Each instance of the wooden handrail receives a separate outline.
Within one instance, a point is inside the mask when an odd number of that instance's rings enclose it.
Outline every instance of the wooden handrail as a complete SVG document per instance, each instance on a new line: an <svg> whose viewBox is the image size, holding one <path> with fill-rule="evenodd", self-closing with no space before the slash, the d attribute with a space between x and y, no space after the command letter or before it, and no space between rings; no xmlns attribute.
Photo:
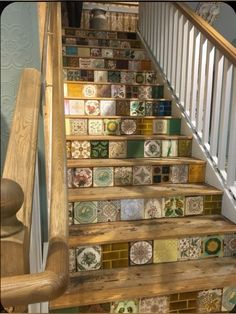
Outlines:
<svg viewBox="0 0 236 314"><path fill-rule="evenodd" d="M178 10L195 26L204 34L206 38L210 40L222 54L226 56L235 67L236 64L236 48L228 41L208 23L201 17L198 15L193 11L185 4L181 2L173 2L173 3Z"/></svg>

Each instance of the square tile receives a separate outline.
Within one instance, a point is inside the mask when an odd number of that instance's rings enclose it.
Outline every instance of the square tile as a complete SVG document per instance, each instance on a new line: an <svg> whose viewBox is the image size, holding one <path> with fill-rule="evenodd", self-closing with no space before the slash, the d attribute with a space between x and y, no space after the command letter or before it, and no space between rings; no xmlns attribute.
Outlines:
<svg viewBox="0 0 236 314"><path fill-rule="evenodd" d="M113 186L113 167L94 167L93 170L93 183L94 187L100 187Z"/></svg>
<svg viewBox="0 0 236 314"><path fill-rule="evenodd" d="M120 83L121 79L120 81L120 72L118 71L108 71L108 82L115 83Z"/></svg>
<svg viewBox="0 0 236 314"><path fill-rule="evenodd" d="M182 260L196 259L200 258L201 254L201 238L199 237L192 237L188 238L184 238L179 240L179 259Z"/></svg>
<svg viewBox="0 0 236 314"><path fill-rule="evenodd" d="M102 55L101 49L99 48L91 48L90 52L90 56L93 57L101 57Z"/></svg>
<svg viewBox="0 0 236 314"><path fill-rule="evenodd" d="M134 72L125 72L121 71L120 74L120 82L126 84L133 84L135 81L135 77Z"/></svg>
<svg viewBox="0 0 236 314"><path fill-rule="evenodd" d="M131 167L115 167L114 174L114 179L115 185L119 186L128 185L132 185L133 181L133 168Z"/></svg>
<svg viewBox="0 0 236 314"><path fill-rule="evenodd" d="M64 86L65 87L64 90L64 96L80 98L82 98L83 94L83 89L84 85L80 83L76 84L72 83L65 83Z"/></svg>
<svg viewBox="0 0 236 314"><path fill-rule="evenodd" d="M94 81L94 71L92 70L80 70L81 75L81 79L79 80L83 81L87 81L92 82Z"/></svg>
<svg viewBox="0 0 236 314"><path fill-rule="evenodd" d="M100 113L100 104L98 100L86 100L85 103L85 114L89 116L98 116Z"/></svg>
<svg viewBox="0 0 236 314"><path fill-rule="evenodd" d="M136 101L131 101L130 104L130 116L144 116L145 114L145 104L144 102Z"/></svg>
<svg viewBox="0 0 236 314"><path fill-rule="evenodd" d="M111 97L114 98L125 98L126 93L125 90L125 85L111 85Z"/></svg>
<svg viewBox="0 0 236 314"><path fill-rule="evenodd" d="M144 143L144 157L161 157L161 141L159 140L146 140Z"/></svg>
<svg viewBox="0 0 236 314"><path fill-rule="evenodd" d="M154 240L153 249L153 263L159 263L168 262L172 262L177 261L178 257L178 241L179 240L175 239L168 240L170 239L166 240Z"/></svg>
<svg viewBox="0 0 236 314"><path fill-rule="evenodd" d="M138 94L139 88L138 86L131 85L133 86L127 85L126 86L126 98L138 98Z"/></svg>
<svg viewBox="0 0 236 314"><path fill-rule="evenodd" d="M97 86L95 85L84 85L83 90L83 97L88 97L93 98L97 97Z"/></svg>
<svg viewBox="0 0 236 314"><path fill-rule="evenodd" d="M147 84L156 84L157 82L157 76L155 72L146 72L145 76L146 76L145 80Z"/></svg>
<svg viewBox="0 0 236 314"><path fill-rule="evenodd" d="M144 202L144 218L147 219L160 218L162 217L163 201L165 199L159 198L157 199L145 199Z"/></svg>
<svg viewBox="0 0 236 314"><path fill-rule="evenodd" d="M103 120L104 126L104 131L106 135L120 135L120 121L122 120L118 119L105 119Z"/></svg>
<svg viewBox="0 0 236 314"><path fill-rule="evenodd" d="M69 109L69 101L65 99L64 100L64 113L65 115L69 115L70 114Z"/></svg>
<svg viewBox="0 0 236 314"><path fill-rule="evenodd" d="M136 83L141 84L145 84L145 72L136 72L135 75L135 79Z"/></svg>
<svg viewBox="0 0 236 314"><path fill-rule="evenodd" d="M187 183L188 181L188 165L172 165L174 166L170 166L170 182L175 183Z"/></svg>
<svg viewBox="0 0 236 314"><path fill-rule="evenodd" d="M113 58L113 49L102 49L102 57L105 58Z"/></svg>
<svg viewBox="0 0 236 314"><path fill-rule="evenodd" d="M81 71L79 70L67 70L66 77L66 79L64 80L71 81L80 81L81 79Z"/></svg>
<svg viewBox="0 0 236 314"><path fill-rule="evenodd" d="M109 142L107 141L90 141L91 149L91 158L108 158L109 154Z"/></svg>
<svg viewBox="0 0 236 314"><path fill-rule="evenodd" d="M224 237L224 257L232 256L236 256L236 234L225 234Z"/></svg>
<svg viewBox="0 0 236 314"><path fill-rule="evenodd" d="M236 286L232 287L226 287L223 289L222 302L222 306L221 311L226 311L228 313L233 313L233 309L235 308L236 304Z"/></svg>
<svg viewBox="0 0 236 314"><path fill-rule="evenodd" d="M75 253L75 249L71 248L70 250L69 248L69 272L72 273L76 272L76 262Z"/></svg>
<svg viewBox="0 0 236 314"><path fill-rule="evenodd" d="M164 183L169 182L170 170L170 166L164 165L162 166L153 166L153 183L156 184L164 182Z"/></svg>
<svg viewBox="0 0 236 314"><path fill-rule="evenodd" d="M104 59L90 59L91 61L91 68L100 69L105 68L105 64Z"/></svg>
<svg viewBox="0 0 236 314"><path fill-rule="evenodd" d="M139 70L144 71L148 71L152 70L153 67L151 61L149 60L142 60L140 61Z"/></svg>
<svg viewBox="0 0 236 314"><path fill-rule="evenodd" d="M80 64L75 65L75 67L79 67L81 69L91 69L92 67L92 59L86 58L79 58L78 57L79 61L78 63Z"/></svg>
<svg viewBox="0 0 236 314"><path fill-rule="evenodd" d="M189 183L203 183L205 180L205 164L203 165L189 165Z"/></svg>
<svg viewBox="0 0 236 314"><path fill-rule="evenodd" d="M102 119L89 119L89 135L102 135L104 130L103 129L103 123Z"/></svg>
<svg viewBox="0 0 236 314"><path fill-rule="evenodd" d="M72 168L67 168L67 186L68 188L72 188L73 187L73 183L74 169Z"/></svg>
<svg viewBox="0 0 236 314"><path fill-rule="evenodd" d="M127 141L110 141L109 146L109 158L126 158L127 156Z"/></svg>
<svg viewBox="0 0 236 314"><path fill-rule="evenodd" d="M136 220L143 219L144 217L144 200L142 199L122 199L121 202L121 220Z"/></svg>
<svg viewBox="0 0 236 314"><path fill-rule="evenodd" d="M94 71L94 82L98 82L96 83L103 82L107 82L108 80L108 78L107 71Z"/></svg>
<svg viewBox="0 0 236 314"><path fill-rule="evenodd" d="M142 140L128 140L127 143L127 158L143 158L144 156L144 141Z"/></svg>
<svg viewBox="0 0 236 314"><path fill-rule="evenodd" d="M110 98L111 96L111 86L109 85L99 85L97 89L97 97L102 98Z"/></svg>
<svg viewBox="0 0 236 314"><path fill-rule="evenodd" d="M168 131L167 133L171 135L180 135L181 125L181 119L171 119L167 120L168 122Z"/></svg>
<svg viewBox="0 0 236 314"><path fill-rule="evenodd" d="M141 99L151 99L152 97L152 87L148 86L139 86L138 89L138 98Z"/></svg>
<svg viewBox="0 0 236 314"><path fill-rule="evenodd" d="M84 105L84 100L74 100L70 99L72 100L68 100L69 106L69 114L74 115L83 115L85 114Z"/></svg>
<svg viewBox="0 0 236 314"><path fill-rule="evenodd" d="M78 50L78 55L79 57L83 57L87 58L88 57L89 59L90 55L90 48L83 47L79 47ZM75 48L77 48L76 46Z"/></svg>
<svg viewBox="0 0 236 314"><path fill-rule="evenodd" d="M160 86L152 86L152 96L150 98L156 99L163 98L164 96L164 89L163 85L158 85Z"/></svg>
<svg viewBox="0 0 236 314"><path fill-rule="evenodd" d="M98 222L102 222L119 221L120 219L121 201L119 200L112 200L108 201L100 201L98 202L97 219Z"/></svg>
<svg viewBox="0 0 236 314"><path fill-rule="evenodd" d="M66 141L66 158L69 159L71 158L71 141Z"/></svg>
<svg viewBox="0 0 236 314"><path fill-rule="evenodd" d="M171 101L165 100L161 100L159 101L155 101L153 104L153 115L156 116L171 116Z"/></svg>
<svg viewBox="0 0 236 314"><path fill-rule="evenodd" d="M133 61L128 61L128 70L133 71L139 71L140 69L140 62L138 61L131 60Z"/></svg>
<svg viewBox="0 0 236 314"><path fill-rule="evenodd" d="M93 176L92 169L90 168L75 168L74 170L73 183L73 187L76 188L83 188L90 187L92 186L92 182Z"/></svg>
<svg viewBox="0 0 236 314"><path fill-rule="evenodd" d="M110 303L103 303L101 304L96 304L80 306L76 308L75 307L76 311L73 313L110 313ZM68 307L65 312L63 313L68 312Z"/></svg>
<svg viewBox="0 0 236 314"><path fill-rule="evenodd" d="M148 185L152 184L152 166L134 166L133 169L133 184L136 185Z"/></svg>
<svg viewBox="0 0 236 314"><path fill-rule="evenodd" d="M192 152L192 140L178 140L178 156L181 157L190 157Z"/></svg>
<svg viewBox="0 0 236 314"><path fill-rule="evenodd" d="M129 257L130 259L130 265L138 265L151 264L153 255L152 241L136 241L130 243Z"/></svg>
<svg viewBox="0 0 236 314"><path fill-rule="evenodd" d="M209 313L214 312L216 313L221 311L221 306L222 290L220 289L214 289L210 290L201 291L198 293L197 304L197 312L200 313Z"/></svg>
<svg viewBox="0 0 236 314"><path fill-rule="evenodd" d="M72 225L73 223L74 210L73 203L68 203L68 214L69 218L68 216L69 221L69 225Z"/></svg>
<svg viewBox="0 0 236 314"><path fill-rule="evenodd" d="M121 133L127 135L132 135L137 133L137 120L133 119L122 119L121 122Z"/></svg>
<svg viewBox="0 0 236 314"><path fill-rule="evenodd" d="M130 114L130 102L128 101L117 100L116 105L116 115L121 116L129 116Z"/></svg>
<svg viewBox="0 0 236 314"><path fill-rule="evenodd" d="M184 216L184 212L185 202L184 197L168 197L170 198L165 198L164 208L163 213L163 217L179 217Z"/></svg>
<svg viewBox="0 0 236 314"><path fill-rule="evenodd" d="M87 135L88 132L87 131L88 126L87 125L87 119L69 119L70 127L70 134L67 135Z"/></svg>
<svg viewBox="0 0 236 314"><path fill-rule="evenodd" d="M163 119L154 119L153 122L153 134L168 134L168 121Z"/></svg>
<svg viewBox="0 0 236 314"><path fill-rule="evenodd" d="M76 257L77 271L82 271L97 270L101 268L101 246L97 245L98 246L85 246L77 247L76 250Z"/></svg>
<svg viewBox="0 0 236 314"><path fill-rule="evenodd" d="M116 60L116 68L118 69L122 69L120 70L124 69L128 69L129 65L128 60Z"/></svg>
<svg viewBox="0 0 236 314"><path fill-rule="evenodd" d="M115 116L116 114L116 101L112 100L101 100L100 103L100 111L102 112L100 112L102 116Z"/></svg>
<svg viewBox="0 0 236 314"><path fill-rule="evenodd" d="M176 140L162 140L162 157L174 157L178 156L178 141Z"/></svg>
<svg viewBox="0 0 236 314"><path fill-rule="evenodd" d="M139 304L138 300L125 300L121 301L113 302L111 305L111 313L139 313Z"/></svg>
<svg viewBox="0 0 236 314"><path fill-rule="evenodd" d="M97 221L97 202L87 202L83 201L85 202L75 202L74 205L74 224L81 224L96 223Z"/></svg>
<svg viewBox="0 0 236 314"><path fill-rule="evenodd" d="M77 159L90 158L90 151L91 153L90 142L88 141L72 141L71 144L71 155L72 159Z"/></svg>
<svg viewBox="0 0 236 314"><path fill-rule="evenodd" d="M185 200L185 215L198 215L203 213L203 207L204 209L203 202L203 196L193 196L189 197L186 197Z"/></svg>
<svg viewBox="0 0 236 314"><path fill-rule="evenodd" d="M169 304L170 300L169 296L159 296L161 297L144 298L140 299L139 308L139 312L142 313L149 313L164 314L169 313Z"/></svg>
<svg viewBox="0 0 236 314"><path fill-rule="evenodd" d="M75 57L65 57L66 63L65 65L63 61L63 65L65 66L78 68L79 67L80 59L81 58ZM64 62L64 57L63 60Z"/></svg>
<svg viewBox="0 0 236 314"><path fill-rule="evenodd" d="M116 69L116 60L105 60L105 68L108 69Z"/></svg>
<svg viewBox="0 0 236 314"><path fill-rule="evenodd" d="M129 265L129 244L127 243L114 243L112 244L106 244L102 245L102 253L103 269L119 268L124 267L128 267Z"/></svg>
<svg viewBox="0 0 236 314"><path fill-rule="evenodd" d="M202 239L203 245L203 252L202 257L222 257L223 255L223 236L217 236L213 235L215 236L209 236L205 237Z"/></svg>
<svg viewBox="0 0 236 314"><path fill-rule="evenodd" d="M146 101L145 104L145 115L148 116L152 116L153 115L152 108L152 102L150 102Z"/></svg>

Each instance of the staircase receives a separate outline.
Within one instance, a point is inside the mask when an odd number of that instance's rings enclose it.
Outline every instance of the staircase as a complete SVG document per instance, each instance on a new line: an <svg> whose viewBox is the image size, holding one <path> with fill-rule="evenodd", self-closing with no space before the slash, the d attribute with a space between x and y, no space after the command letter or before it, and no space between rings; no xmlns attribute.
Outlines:
<svg viewBox="0 0 236 314"><path fill-rule="evenodd" d="M181 134L181 119L172 115L171 100L166 98L166 92L153 65L141 45L136 33L86 30L66 28L63 34L63 47L65 113L68 167L68 191L70 234L69 240L70 252L70 284L65 294L50 303L50 312L72 312L95 313L99 312L168 313L219 312L229 310L229 293L235 293L236 271L236 226L221 215L222 191L204 183L206 165L204 161L191 157L191 137Z"/></svg>

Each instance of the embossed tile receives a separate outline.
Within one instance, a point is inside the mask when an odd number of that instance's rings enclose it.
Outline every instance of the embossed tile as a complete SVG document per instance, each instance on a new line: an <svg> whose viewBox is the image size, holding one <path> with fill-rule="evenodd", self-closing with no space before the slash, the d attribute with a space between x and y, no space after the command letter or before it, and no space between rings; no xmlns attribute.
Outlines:
<svg viewBox="0 0 236 314"><path fill-rule="evenodd" d="M87 119L69 119L70 127L70 133L67 135L87 135Z"/></svg>
<svg viewBox="0 0 236 314"><path fill-rule="evenodd" d="M136 72L138 73L135 73L135 79L136 83L141 84L145 84L145 73L140 72Z"/></svg>
<svg viewBox="0 0 236 314"><path fill-rule="evenodd" d="M189 157L191 156L192 148L192 141L190 140L178 140L178 156L181 157Z"/></svg>
<svg viewBox="0 0 236 314"><path fill-rule="evenodd" d="M89 100L85 101L85 114L91 116L96 116L100 114L100 105L98 100Z"/></svg>
<svg viewBox="0 0 236 314"><path fill-rule="evenodd" d="M121 201L119 200L112 200L110 201L100 201L98 202L97 221L100 222L119 221L120 219Z"/></svg>
<svg viewBox="0 0 236 314"><path fill-rule="evenodd" d="M111 85L111 97L116 98L125 98L126 93L125 90L125 85Z"/></svg>
<svg viewBox="0 0 236 314"><path fill-rule="evenodd" d="M121 133L124 134L129 135L136 134L137 132L137 121L134 119L122 119L121 122Z"/></svg>
<svg viewBox="0 0 236 314"><path fill-rule="evenodd" d="M144 141L142 140L128 140L127 143L127 157L130 158L143 158L144 156Z"/></svg>
<svg viewBox="0 0 236 314"><path fill-rule="evenodd" d="M222 289L213 289L211 290L200 291L198 294L197 303L197 312L202 313L207 313L216 312L214 313L220 312L221 308Z"/></svg>
<svg viewBox="0 0 236 314"><path fill-rule="evenodd" d="M153 263L173 262L176 261L177 261L178 257L178 241L179 240L175 239L168 240L154 240L153 245Z"/></svg>
<svg viewBox="0 0 236 314"><path fill-rule="evenodd" d="M159 140L146 140L144 143L144 157L160 157L161 155L161 141Z"/></svg>
<svg viewBox="0 0 236 314"><path fill-rule="evenodd" d="M120 135L120 121L122 120L118 119L105 119L103 120L104 126L104 131L106 135Z"/></svg>
<svg viewBox="0 0 236 314"><path fill-rule="evenodd" d="M72 225L73 224L74 210L73 203L68 203L68 214L69 218L68 216L69 221L69 225Z"/></svg>
<svg viewBox="0 0 236 314"><path fill-rule="evenodd" d="M138 300L123 300L125 301L121 301L113 302L111 305L111 313L139 313L139 306L138 308L139 303Z"/></svg>
<svg viewBox="0 0 236 314"><path fill-rule="evenodd" d="M117 100L116 105L116 114L118 115L125 116L129 116L130 114L130 102L128 101Z"/></svg>
<svg viewBox="0 0 236 314"><path fill-rule="evenodd" d="M203 238L203 252L202 257L214 257L216 256L221 257L223 254L223 236L208 236Z"/></svg>
<svg viewBox="0 0 236 314"><path fill-rule="evenodd" d="M170 167L166 165L167 166L153 166L153 184L158 183L165 182L163 183L169 182L170 168Z"/></svg>
<svg viewBox="0 0 236 314"><path fill-rule="evenodd" d="M184 197L172 197L168 198L165 198L164 208L163 213L163 217L179 217L184 216L184 208L185 202Z"/></svg>
<svg viewBox="0 0 236 314"><path fill-rule="evenodd" d="M90 142L88 141L72 141L71 144L71 155L72 159L89 158L90 158L90 151L91 153Z"/></svg>
<svg viewBox="0 0 236 314"><path fill-rule="evenodd" d="M104 116L115 116L116 114L116 101L112 100L101 100L100 103L100 107L101 115Z"/></svg>
<svg viewBox="0 0 236 314"><path fill-rule="evenodd" d="M133 84L135 81L134 73L132 72L122 72L121 70L120 75L120 82L126 84Z"/></svg>
<svg viewBox="0 0 236 314"><path fill-rule="evenodd" d="M130 249L129 253L130 263L132 265L138 265L151 264L152 262L153 249L152 248L152 241L137 241L135 242L131 242L130 245Z"/></svg>
<svg viewBox="0 0 236 314"><path fill-rule="evenodd" d="M224 236L224 256L236 256L236 234L227 234L225 235Z"/></svg>
<svg viewBox="0 0 236 314"><path fill-rule="evenodd" d="M92 57L101 57L102 55L101 49L99 48L91 48L90 55Z"/></svg>
<svg viewBox="0 0 236 314"><path fill-rule="evenodd" d="M144 218L146 219L161 218L162 216L163 203L163 199L161 198L157 198L159 199L145 199L144 202Z"/></svg>
<svg viewBox="0 0 236 314"><path fill-rule="evenodd" d="M146 80L145 80L147 84L153 84L157 83L157 77L155 72L146 72L145 77L146 75Z"/></svg>
<svg viewBox="0 0 236 314"><path fill-rule="evenodd" d="M85 246L77 247L76 250L76 257L77 267L77 271L81 271L96 270L101 268L101 246L97 245L98 246Z"/></svg>
<svg viewBox="0 0 236 314"><path fill-rule="evenodd" d="M84 101L82 100L68 100L69 110L69 114L74 115L83 115L85 114L84 107Z"/></svg>
<svg viewBox="0 0 236 314"><path fill-rule="evenodd" d="M127 156L127 141L110 141L109 146L109 158L126 158Z"/></svg>
<svg viewBox="0 0 236 314"><path fill-rule="evenodd" d="M68 188L72 188L73 186L73 180L74 172L73 168L67 168L67 186Z"/></svg>
<svg viewBox="0 0 236 314"><path fill-rule="evenodd" d="M93 98L97 96L97 86L93 85L84 85L83 90L83 97L89 97Z"/></svg>
<svg viewBox="0 0 236 314"><path fill-rule="evenodd" d="M113 58L113 49L102 49L102 57L107 58Z"/></svg>
<svg viewBox="0 0 236 314"><path fill-rule="evenodd" d="M97 222L97 202L87 202L83 201L85 202L75 202L74 205L74 224L78 224L95 223Z"/></svg>
<svg viewBox="0 0 236 314"><path fill-rule="evenodd" d="M162 140L162 157L174 157L178 156L178 141L176 140Z"/></svg>
<svg viewBox="0 0 236 314"><path fill-rule="evenodd" d="M152 166L134 166L133 169L133 184L136 185L148 185L152 184Z"/></svg>
<svg viewBox="0 0 236 314"><path fill-rule="evenodd" d="M131 167L115 167L114 173L114 177L115 185L119 186L126 185L132 185L133 179L133 168Z"/></svg>
<svg viewBox="0 0 236 314"><path fill-rule="evenodd" d="M174 165L170 167L170 181L173 183L187 183L188 181L188 165Z"/></svg>
<svg viewBox="0 0 236 314"><path fill-rule="evenodd" d="M138 98L141 99L151 99L152 97L152 87L148 86L139 86L138 89Z"/></svg>
<svg viewBox="0 0 236 314"><path fill-rule="evenodd" d="M113 186L113 167L94 167L93 170L93 183L94 187L98 187Z"/></svg>
<svg viewBox="0 0 236 314"><path fill-rule="evenodd" d="M123 199L122 201L121 199L121 220L136 220L143 219L144 217L144 200L142 199L126 199L128 200Z"/></svg>
<svg viewBox="0 0 236 314"><path fill-rule="evenodd" d="M103 133L103 121L100 119L89 119L89 135L102 135Z"/></svg>
<svg viewBox="0 0 236 314"><path fill-rule="evenodd" d="M139 312L142 313L151 313L162 314L169 313L169 305L170 299L169 301L169 296L159 296L161 297L144 298L140 299L139 308Z"/></svg>
<svg viewBox="0 0 236 314"><path fill-rule="evenodd" d="M109 142L107 141L90 141L91 149L91 158L108 158L109 154Z"/></svg>
<svg viewBox="0 0 236 314"><path fill-rule="evenodd" d="M94 71L94 82L98 82L96 83L103 82L107 82L108 80L108 78L107 71Z"/></svg>
<svg viewBox="0 0 236 314"><path fill-rule="evenodd" d="M120 72L118 71L108 71L108 82L115 83L120 83L121 81L120 76Z"/></svg>
<svg viewBox="0 0 236 314"><path fill-rule="evenodd" d="M236 286L232 287L226 287L223 289L222 302L222 306L221 310L226 312L229 313L233 313L233 308L235 308L236 304Z"/></svg>
<svg viewBox="0 0 236 314"><path fill-rule="evenodd" d="M111 96L111 86L109 85L99 85L97 89L97 97L102 98L110 98Z"/></svg>
<svg viewBox="0 0 236 314"><path fill-rule="evenodd" d="M202 214L203 212L203 197L201 196L194 196L190 197L186 197L185 200L185 214L188 215L195 215Z"/></svg>
<svg viewBox="0 0 236 314"><path fill-rule="evenodd" d="M71 158L71 141L66 141L66 158L69 159Z"/></svg>
<svg viewBox="0 0 236 314"><path fill-rule="evenodd" d="M136 101L131 101L130 104L130 116L144 116L145 114L145 104L144 102Z"/></svg>
<svg viewBox="0 0 236 314"><path fill-rule="evenodd" d="M89 187L92 186L92 178L93 180L92 169L90 168L75 168L74 170L73 183L73 187L78 188L78 187L83 188Z"/></svg>
<svg viewBox="0 0 236 314"><path fill-rule="evenodd" d="M75 253L75 249L71 248L70 250L69 248L69 272L71 273L76 272L76 262Z"/></svg>
<svg viewBox="0 0 236 314"><path fill-rule="evenodd" d="M201 254L201 238L199 237L192 237L188 238L184 238L179 240L179 259L182 260L196 259L200 258Z"/></svg>
<svg viewBox="0 0 236 314"><path fill-rule="evenodd" d="M163 119L157 119L153 120L153 134L168 134L168 121Z"/></svg>

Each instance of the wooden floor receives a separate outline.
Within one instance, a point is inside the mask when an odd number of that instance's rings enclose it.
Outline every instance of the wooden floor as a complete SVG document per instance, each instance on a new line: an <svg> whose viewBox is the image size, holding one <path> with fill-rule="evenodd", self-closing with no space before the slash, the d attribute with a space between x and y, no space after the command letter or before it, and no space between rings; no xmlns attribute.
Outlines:
<svg viewBox="0 0 236 314"><path fill-rule="evenodd" d="M200 260L140 266L135 266L127 268L113 269L109 269L101 271L93 271L77 273L71 277L71 281L67 292L62 296L50 303L50 309L73 307L82 305L95 304L135 298L144 297L150 297L160 295L169 295L173 293L195 291L207 289L211 289L219 287L235 286L236 280L236 258L212 258L204 261Z"/></svg>

